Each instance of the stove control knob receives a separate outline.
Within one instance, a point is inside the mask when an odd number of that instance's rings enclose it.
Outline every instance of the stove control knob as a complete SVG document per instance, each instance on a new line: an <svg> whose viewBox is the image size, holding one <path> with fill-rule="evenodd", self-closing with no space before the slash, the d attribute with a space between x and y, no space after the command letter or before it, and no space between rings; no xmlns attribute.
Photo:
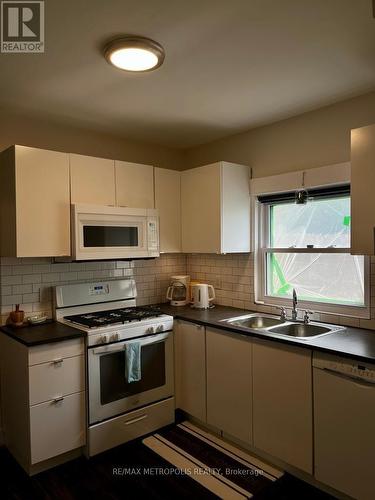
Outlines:
<svg viewBox="0 0 375 500"><path fill-rule="evenodd" d="M101 344L102 343L106 343L108 342L108 338L107 335L102 335L100 339Z"/></svg>
<svg viewBox="0 0 375 500"><path fill-rule="evenodd" d="M153 326L151 326L146 329L146 333L151 334L155 333L155 327Z"/></svg>
<svg viewBox="0 0 375 500"><path fill-rule="evenodd" d="M111 337L111 341L118 341L119 339L119 333L114 333Z"/></svg>
<svg viewBox="0 0 375 500"><path fill-rule="evenodd" d="M162 324L160 325L158 325L156 329L157 332L163 332L164 330L164 325Z"/></svg>

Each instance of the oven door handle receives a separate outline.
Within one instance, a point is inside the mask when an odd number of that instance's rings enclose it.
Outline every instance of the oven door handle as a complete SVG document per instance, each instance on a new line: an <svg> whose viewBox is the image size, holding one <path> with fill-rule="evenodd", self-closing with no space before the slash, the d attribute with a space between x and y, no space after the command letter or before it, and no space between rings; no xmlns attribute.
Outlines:
<svg viewBox="0 0 375 500"><path fill-rule="evenodd" d="M92 349L92 353L95 354L113 353L116 352L124 351L125 345L134 342L139 342L141 346L150 345L159 343L164 342L168 339L170 332L165 333L148 337L141 340L136 340L136 339L114 344L115 345L108 345Z"/></svg>

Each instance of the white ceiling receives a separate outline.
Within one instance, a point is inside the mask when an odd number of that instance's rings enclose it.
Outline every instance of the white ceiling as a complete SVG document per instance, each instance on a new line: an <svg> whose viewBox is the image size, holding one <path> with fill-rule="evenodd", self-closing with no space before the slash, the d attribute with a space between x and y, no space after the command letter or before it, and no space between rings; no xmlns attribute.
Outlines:
<svg viewBox="0 0 375 500"><path fill-rule="evenodd" d="M372 0L46 0L46 54L0 54L0 108L11 109L126 137L176 147L190 147L319 107L375 88L375 20L372 16ZM107 39L121 34L137 34L153 38L164 46L166 53L164 65L155 72L135 75L112 68L102 57L100 49Z"/></svg>

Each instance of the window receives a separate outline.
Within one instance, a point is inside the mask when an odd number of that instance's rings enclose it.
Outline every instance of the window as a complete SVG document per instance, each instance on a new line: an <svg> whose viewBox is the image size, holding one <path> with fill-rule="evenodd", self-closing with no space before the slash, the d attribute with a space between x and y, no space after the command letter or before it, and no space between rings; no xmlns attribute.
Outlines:
<svg viewBox="0 0 375 500"><path fill-rule="evenodd" d="M294 193L284 193L280 195L259 196L257 279L257 300L265 303L289 306L293 288L297 291L300 306L316 311L364 317L368 317L368 285L369 263L367 257L350 255L350 198L349 187L341 187L337 189L322 189L309 191L306 204L296 204Z"/></svg>

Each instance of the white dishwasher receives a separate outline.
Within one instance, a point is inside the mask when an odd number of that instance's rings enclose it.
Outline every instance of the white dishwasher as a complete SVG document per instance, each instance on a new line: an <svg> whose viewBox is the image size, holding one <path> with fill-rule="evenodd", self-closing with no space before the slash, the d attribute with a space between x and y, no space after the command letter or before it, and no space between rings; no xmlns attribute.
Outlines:
<svg viewBox="0 0 375 500"><path fill-rule="evenodd" d="M375 496L375 365L364 363L346 358L319 353L313 356L314 424L315 458L315 475L316 479L358 500L373 500Z"/></svg>

